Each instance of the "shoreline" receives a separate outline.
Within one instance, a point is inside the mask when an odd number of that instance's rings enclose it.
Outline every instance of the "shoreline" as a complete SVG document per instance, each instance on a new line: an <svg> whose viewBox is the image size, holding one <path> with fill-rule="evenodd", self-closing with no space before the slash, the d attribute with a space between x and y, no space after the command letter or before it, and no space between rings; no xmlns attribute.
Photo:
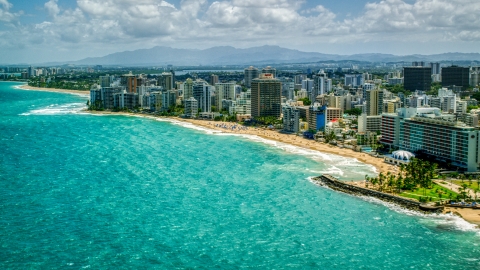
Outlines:
<svg viewBox="0 0 480 270"><path fill-rule="evenodd" d="M215 124L225 124L230 127L236 123L226 122L219 122L205 120L187 119L176 117L160 117L146 114L121 112L101 111L89 111L85 109L79 113L95 115L117 115L143 117L153 119L164 119L187 123L200 127L225 133L244 135L254 135L264 139L271 140L323 153L332 154L348 158L352 158L374 167L377 173L392 171L396 171L396 167L386 163L380 158L374 157L364 153L354 151L350 149L342 148L306 139L301 136L290 134L279 133L278 131L259 128L248 127L248 130L236 131L215 126ZM480 227L480 212L473 209L462 209L445 206L443 214L449 214L457 216L475 226ZM85 96L90 96L86 91L48 88L31 87L26 84L15 88L20 90L35 91L40 91L80 95ZM363 181L354 181L350 184L364 186Z"/></svg>
<svg viewBox="0 0 480 270"><path fill-rule="evenodd" d="M90 92L89 91L75 90L64 89L52 88L45 88L29 86L28 84L24 84L15 88L17 89L31 91L39 91L48 92L63 93L80 95L85 96L90 96Z"/></svg>
<svg viewBox="0 0 480 270"><path fill-rule="evenodd" d="M287 134L281 133L275 130L270 130L261 128L249 127L245 130L232 129L215 126L216 124L230 127L234 125L242 126L236 123L207 120L188 119L177 117L160 117L146 114L121 112L103 111L94 111L82 110L83 113L103 115L116 115L135 116L146 117L154 119L168 119L180 122L188 123L203 128L218 131L222 133L242 135L253 135L261 138L278 142L302 148L307 150L311 150L326 154L331 154L347 158L351 158L368 165L374 167L377 174L381 172L385 173L389 171L393 172L397 170L395 166L385 163L382 158L374 157L368 154L360 152L356 152L350 149L342 148L306 139L302 136L298 136L294 134Z"/></svg>

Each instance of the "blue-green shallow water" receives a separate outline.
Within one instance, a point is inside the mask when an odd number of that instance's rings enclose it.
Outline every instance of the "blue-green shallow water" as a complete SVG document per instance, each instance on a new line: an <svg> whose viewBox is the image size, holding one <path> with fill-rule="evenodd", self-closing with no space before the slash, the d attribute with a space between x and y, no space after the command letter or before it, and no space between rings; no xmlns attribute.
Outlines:
<svg viewBox="0 0 480 270"><path fill-rule="evenodd" d="M0 269L40 268L45 269L115 268L200 269L393 269L479 269L480 237L476 230L458 218L445 216L431 217L409 213L388 205L335 192L312 184L307 178L329 170L344 179L360 179L372 169L352 160L254 141L248 138L218 135L169 123L142 118L118 116L97 116L75 113L87 99L73 95L17 90L12 83L0 83Z"/></svg>

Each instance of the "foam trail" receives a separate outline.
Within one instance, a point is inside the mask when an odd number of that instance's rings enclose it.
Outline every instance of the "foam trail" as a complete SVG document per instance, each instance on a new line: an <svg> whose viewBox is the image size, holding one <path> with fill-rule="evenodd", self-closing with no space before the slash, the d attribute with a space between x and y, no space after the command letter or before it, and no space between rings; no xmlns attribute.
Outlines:
<svg viewBox="0 0 480 270"><path fill-rule="evenodd" d="M255 142L263 143L293 154L304 156L314 160L332 166L329 168L319 173L327 173L341 177L345 175L345 169L355 167L361 168L364 170L352 172L363 177L366 174L376 175L377 173L376 168L371 165L363 163L354 158L343 157L338 155L325 153L315 150L313 150L273 140L263 138L257 135L245 134L239 134L229 133L205 127L198 126L191 123L168 118L161 118L149 116L131 115L125 115L129 116L146 118L161 122L168 122L182 127L204 132L208 134L219 136L232 136L245 138Z"/></svg>
<svg viewBox="0 0 480 270"><path fill-rule="evenodd" d="M68 104L64 104L60 105L56 104L53 104L47 107L40 109L32 110L26 113L19 114L22 116L35 115L55 115L74 114L78 113L85 109L86 107L84 103L70 103Z"/></svg>
<svg viewBox="0 0 480 270"><path fill-rule="evenodd" d="M479 237L480 235L480 230L477 226L466 221L462 218L452 214L426 214L419 212L407 209L393 203L386 202L376 198L364 196L356 196L363 200L369 202L382 205L388 208L393 211L410 216L418 217L419 218L429 225L429 223L446 230L454 230L467 232L470 231L476 232Z"/></svg>
<svg viewBox="0 0 480 270"><path fill-rule="evenodd" d="M404 208L396 204L383 201L379 199L373 197L363 196L359 196L342 193L349 196L357 197L367 202L384 206L390 210L400 214L418 218L421 222L427 226L433 226L440 229L445 230L459 231L466 232L475 232L478 237L480 237L480 228L476 225L472 224L468 222L462 218L452 214L427 214L420 212ZM318 182L313 180L313 177L309 177L308 180L312 183L320 187L330 190L335 191L330 188Z"/></svg>

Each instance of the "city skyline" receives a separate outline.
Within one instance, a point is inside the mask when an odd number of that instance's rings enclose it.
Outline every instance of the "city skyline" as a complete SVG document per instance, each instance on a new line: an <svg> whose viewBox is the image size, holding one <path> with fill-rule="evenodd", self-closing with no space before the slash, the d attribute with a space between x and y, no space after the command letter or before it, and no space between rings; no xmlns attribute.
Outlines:
<svg viewBox="0 0 480 270"><path fill-rule="evenodd" d="M176 48L197 48L202 49L218 46L231 46L242 48L266 45L274 45L304 51L346 55L360 53L386 53L398 55L417 54L430 54L452 52L477 52L480 36L479 19L475 16L480 10L480 3L472 0L431 0L337 1L292 1L288 0L274 1L240 1L172 0L168 1L148 0L137 1L61 0L39 0L24 2L12 0L0 0L0 49L10 53L0 55L0 62L7 63L70 61L91 57L103 56L111 53L162 46L170 46Z"/></svg>

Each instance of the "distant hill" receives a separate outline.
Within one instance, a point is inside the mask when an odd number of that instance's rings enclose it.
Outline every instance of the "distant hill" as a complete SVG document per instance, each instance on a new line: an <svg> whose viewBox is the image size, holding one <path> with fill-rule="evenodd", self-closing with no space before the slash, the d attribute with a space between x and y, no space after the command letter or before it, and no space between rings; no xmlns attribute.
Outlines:
<svg viewBox="0 0 480 270"><path fill-rule="evenodd" d="M447 61L480 61L480 53L449 53L430 55L416 55L400 56L389 54L378 54L374 53L370 54L338 55L313 52L305 52L273 46L267 46L255 47L244 49L239 49L229 46L215 47L203 50L189 49L177 49L169 47L158 46L153 48L114 53L103 57L88 58L81 60L67 63L78 65L121 65L130 66L153 65L164 65L168 64L189 66L204 65L242 65L300 63L308 62L331 61L346 61L344 60L375 62L399 62L424 61L428 62Z"/></svg>

